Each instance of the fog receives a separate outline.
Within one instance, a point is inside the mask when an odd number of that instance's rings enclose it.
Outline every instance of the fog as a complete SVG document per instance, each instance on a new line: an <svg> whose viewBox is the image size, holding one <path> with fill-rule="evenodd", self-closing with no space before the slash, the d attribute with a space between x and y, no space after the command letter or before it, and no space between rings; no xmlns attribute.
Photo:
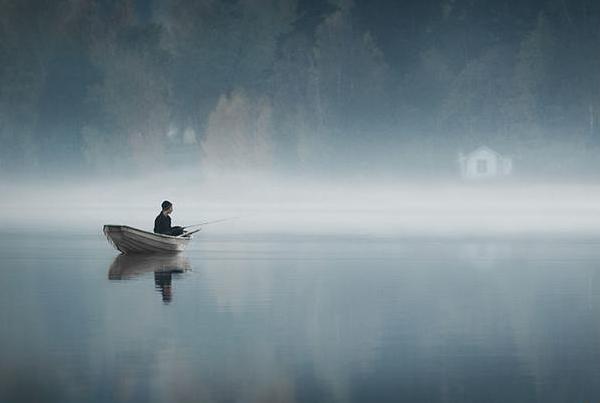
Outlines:
<svg viewBox="0 0 600 403"><path fill-rule="evenodd" d="M494 183L375 181L370 179L329 181L286 177L281 178L244 174L202 178L179 172L132 180L101 180L67 183L42 182L38 183L4 184L1 217L5 229L36 229L46 231L75 230L100 232L103 224L123 224L151 230L163 199L174 202L173 225L187 225L222 219L228 220L203 227L203 236L258 234L330 235L384 237L483 237L506 236L581 237L598 235L600 227L600 186L594 184Z"/></svg>

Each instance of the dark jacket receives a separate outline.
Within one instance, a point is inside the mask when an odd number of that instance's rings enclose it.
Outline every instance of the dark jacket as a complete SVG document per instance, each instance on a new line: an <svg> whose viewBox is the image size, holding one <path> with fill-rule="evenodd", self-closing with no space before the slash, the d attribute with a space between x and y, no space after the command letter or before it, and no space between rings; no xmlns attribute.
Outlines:
<svg viewBox="0 0 600 403"><path fill-rule="evenodd" d="M161 212L155 219L154 228L154 233L158 233L160 234L177 236L183 234L183 227L171 227L171 218L167 215L166 215Z"/></svg>
<svg viewBox="0 0 600 403"><path fill-rule="evenodd" d="M156 218L155 220L154 227L154 232L157 233L161 234L170 235L171 233L171 218L167 215L166 215L161 212Z"/></svg>

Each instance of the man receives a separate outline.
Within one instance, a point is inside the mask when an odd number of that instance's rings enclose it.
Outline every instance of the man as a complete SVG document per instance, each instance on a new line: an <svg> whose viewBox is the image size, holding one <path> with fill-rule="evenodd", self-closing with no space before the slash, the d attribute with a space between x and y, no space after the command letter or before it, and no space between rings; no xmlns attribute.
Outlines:
<svg viewBox="0 0 600 403"><path fill-rule="evenodd" d="M171 227L171 219L169 216L173 211L173 206L171 202L164 200L161 205L162 209L160 214L156 217L154 227L154 233L162 234L166 235L177 236L182 235L184 232L183 228L178 226Z"/></svg>
<svg viewBox="0 0 600 403"><path fill-rule="evenodd" d="M162 295L162 300L166 305L172 301L172 271L159 271L161 270L154 272L155 283L155 287L157 291L159 291Z"/></svg>

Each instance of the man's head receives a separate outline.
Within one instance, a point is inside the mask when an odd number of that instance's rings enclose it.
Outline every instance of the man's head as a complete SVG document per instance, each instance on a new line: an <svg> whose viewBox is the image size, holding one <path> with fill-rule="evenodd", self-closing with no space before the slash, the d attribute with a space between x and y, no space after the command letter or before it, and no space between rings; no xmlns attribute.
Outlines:
<svg viewBox="0 0 600 403"><path fill-rule="evenodd" d="M172 203L166 200L164 201L163 201L161 205L163 214L164 213L169 214L173 211L173 207Z"/></svg>

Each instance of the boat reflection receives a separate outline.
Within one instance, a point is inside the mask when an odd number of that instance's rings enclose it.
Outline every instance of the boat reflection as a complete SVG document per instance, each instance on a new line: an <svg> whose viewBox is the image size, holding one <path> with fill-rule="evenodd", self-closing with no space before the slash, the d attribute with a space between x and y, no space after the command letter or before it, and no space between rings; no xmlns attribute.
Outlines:
<svg viewBox="0 0 600 403"><path fill-rule="evenodd" d="M123 254L116 257L109 268L108 275L109 280L128 280L152 272L154 273L154 281L156 290L161 293L163 302L168 303L172 301L172 280L173 276L190 270L190 262L185 256L179 255L129 255Z"/></svg>

